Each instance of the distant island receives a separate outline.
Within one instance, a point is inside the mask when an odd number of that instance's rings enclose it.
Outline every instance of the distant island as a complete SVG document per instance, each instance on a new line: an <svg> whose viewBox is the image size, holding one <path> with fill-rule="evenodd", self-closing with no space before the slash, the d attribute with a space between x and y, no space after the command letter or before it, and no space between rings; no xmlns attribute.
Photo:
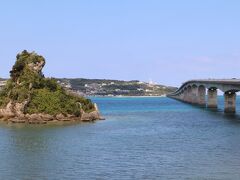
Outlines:
<svg viewBox="0 0 240 180"><path fill-rule="evenodd" d="M92 96L110 97L117 96L135 96L139 97L146 96L152 97L150 96L164 96L171 93L176 91L178 89L175 87L161 85L151 82L145 82L136 80L128 81L119 80L101 79L95 79L75 78L55 78L60 85L64 88L75 93L85 97ZM6 84L7 80L7 79L0 78L0 88L4 86Z"/></svg>
<svg viewBox="0 0 240 180"><path fill-rule="evenodd" d="M96 79L74 78L55 78L59 85L60 85L65 89L69 91L73 92L79 95L87 97L90 96L102 96L106 97L119 96L150 96L148 97L155 96L164 96L171 93L176 91L177 89L176 87L161 85L158 84L153 82L145 82L136 80L128 81L119 80L101 79ZM1 78L0 79L0 89L6 85L7 79Z"/></svg>
<svg viewBox="0 0 240 180"><path fill-rule="evenodd" d="M46 63L44 58L34 52L29 53L28 51L24 50L23 52L17 55L15 64L10 72L10 79L1 79L0 84L1 88L0 93L0 118L6 122L19 123L40 124L44 124L49 122L66 121L92 121L101 119L96 103L95 105L90 100L69 91L63 87L53 78L45 78L42 72L42 70Z"/></svg>
<svg viewBox="0 0 240 180"><path fill-rule="evenodd" d="M166 86L157 84L152 82L144 82L136 80L130 81L111 80L103 79L91 79L77 78L73 79L61 78L63 79L58 78L57 80L59 84L61 84L64 88L69 89L83 96L105 96L109 97L114 96L140 96L138 97L145 96L164 96L168 94L177 90L177 88L175 87Z"/></svg>

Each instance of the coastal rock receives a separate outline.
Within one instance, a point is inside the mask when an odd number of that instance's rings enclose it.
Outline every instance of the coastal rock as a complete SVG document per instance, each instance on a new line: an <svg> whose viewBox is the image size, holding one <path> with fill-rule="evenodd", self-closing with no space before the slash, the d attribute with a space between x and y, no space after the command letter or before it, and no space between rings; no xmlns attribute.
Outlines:
<svg viewBox="0 0 240 180"><path fill-rule="evenodd" d="M26 101L22 103L13 103L11 100L4 109L0 109L0 118L7 120L10 122L15 123L23 123L27 122L30 124L45 124L49 121L57 120L60 121L76 121L91 122L97 120L105 120L100 115L97 105L95 103L94 106L95 110L91 112L87 113L82 110L81 112L81 116L79 117L69 114L65 116L61 113L55 116L47 114L42 113L32 114L24 114L24 110L26 105L27 105L27 101Z"/></svg>
<svg viewBox="0 0 240 180"><path fill-rule="evenodd" d="M94 103L94 108L95 110L91 112L87 113L82 110L81 121L86 121L84 122L90 121L101 120L105 120L105 119L101 117L98 107L96 103Z"/></svg>
<svg viewBox="0 0 240 180"><path fill-rule="evenodd" d="M31 121L42 121L43 120L41 116L38 114L32 114L28 116L28 120Z"/></svg>
<svg viewBox="0 0 240 180"><path fill-rule="evenodd" d="M5 108L1 109L0 110L0 117L5 117L3 118L7 119L15 117L19 117L19 119L25 118L24 117L25 115L23 114L25 106L27 102L26 101L22 103L14 103L11 101L10 101Z"/></svg>
<svg viewBox="0 0 240 180"><path fill-rule="evenodd" d="M15 123L44 124L50 121L92 121L101 119L97 105L93 104L91 100L78 95L77 93L72 93L60 86L54 78L45 78L42 72L42 70L45 65L45 59L34 52L30 53L25 50L23 52L17 55L17 59L10 73L11 78L10 78L5 86L1 91L0 96L0 118L8 122ZM88 111L84 113L83 109Z"/></svg>
<svg viewBox="0 0 240 180"><path fill-rule="evenodd" d="M94 112L87 113L83 112L81 118L82 121L92 121L100 119L99 112L97 111L92 111Z"/></svg>
<svg viewBox="0 0 240 180"><path fill-rule="evenodd" d="M31 124L47 124L47 122L42 120L29 120L28 123Z"/></svg>
<svg viewBox="0 0 240 180"><path fill-rule="evenodd" d="M33 121L50 121L54 120L54 116L47 114L40 113L38 114L33 114L29 115L31 114L27 114L26 113L25 118L32 122Z"/></svg>
<svg viewBox="0 0 240 180"><path fill-rule="evenodd" d="M3 119L8 119L16 116L15 115L15 114L13 110L14 109L13 106L14 106L12 102L13 101L10 101L5 108L1 109L0 110L0 117L5 118Z"/></svg>
<svg viewBox="0 0 240 180"><path fill-rule="evenodd" d="M15 119L10 119L9 122L14 123L25 123L27 121L23 119L19 119L13 118Z"/></svg>
<svg viewBox="0 0 240 180"><path fill-rule="evenodd" d="M50 121L54 120L54 116L47 114L40 114L41 118L45 121Z"/></svg>
<svg viewBox="0 0 240 180"><path fill-rule="evenodd" d="M25 109L25 105L26 106L28 102L26 101L22 102L24 103L14 103L16 104L12 103L12 109L16 117L17 116L23 116L23 113Z"/></svg>
<svg viewBox="0 0 240 180"><path fill-rule="evenodd" d="M56 114L56 119L59 120L63 120L65 117L62 113L57 115Z"/></svg>

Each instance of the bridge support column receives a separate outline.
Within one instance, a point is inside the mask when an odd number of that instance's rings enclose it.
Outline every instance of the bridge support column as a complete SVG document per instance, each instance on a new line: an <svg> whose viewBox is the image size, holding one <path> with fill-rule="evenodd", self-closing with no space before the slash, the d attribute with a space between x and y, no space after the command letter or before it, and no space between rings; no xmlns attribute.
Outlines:
<svg viewBox="0 0 240 180"><path fill-rule="evenodd" d="M186 102L187 102L187 90L184 90L183 95L183 101Z"/></svg>
<svg viewBox="0 0 240 180"><path fill-rule="evenodd" d="M210 108L217 108L217 89L213 88L209 88L211 89L208 89L208 102L207 107Z"/></svg>
<svg viewBox="0 0 240 180"><path fill-rule="evenodd" d="M235 113L236 111L236 93L234 92L229 91L224 93L225 103L224 112L227 113Z"/></svg>
<svg viewBox="0 0 240 180"><path fill-rule="evenodd" d="M192 102L193 104L197 104L198 102L198 90L197 86L192 86L192 94L191 92L192 98Z"/></svg>
<svg viewBox="0 0 240 180"><path fill-rule="evenodd" d="M179 95L179 100L181 100L181 92Z"/></svg>
<svg viewBox="0 0 240 180"><path fill-rule="evenodd" d="M192 89L190 85L187 90L187 101L188 103L192 103Z"/></svg>
<svg viewBox="0 0 240 180"><path fill-rule="evenodd" d="M206 88L203 86L199 86L198 91L198 105L204 107L206 106Z"/></svg>
<svg viewBox="0 0 240 180"><path fill-rule="evenodd" d="M183 91L182 93L181 100L184 101L185 100L185 96Z"/></svg>

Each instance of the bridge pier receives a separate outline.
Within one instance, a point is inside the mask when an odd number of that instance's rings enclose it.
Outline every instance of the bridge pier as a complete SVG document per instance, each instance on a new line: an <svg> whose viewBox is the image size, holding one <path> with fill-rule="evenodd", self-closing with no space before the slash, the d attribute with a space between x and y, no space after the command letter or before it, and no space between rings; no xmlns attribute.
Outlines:
<svg viewBox="0 0 240 180"><path fill-rule="evenodd" d="M203 86L199 86L198 89L198 105L204 107L206 106L206 88Z"/></svg>
<svg viewBox="0 0 240 180"><path fill-rule="evenodd" d="M210 108L217 108L217 89L215 88L212 88L208 89L208 98L207 107Z"/></svg>
<svg viewBox="0 0 240 180"><path fill-rule="evenodd" d="M180 95L180 100L183 101L184 99L184 95L182 91Z"/></svg>
<svg viewBox="0 0 240 180"><path fill-rule="evenodd" d="M191 92L192 99L191 100L193 104L198 104L198 90L197 86L192 86L192 94Z"/></svg>
<svg viewBox="0 0 240 180"><path fill-rule="evenodd" d="M225 92L224 95L224 105L225 103L224 112L227 113L235 113L236 111L236 94L235 92L227 91L229 92Z"/></svg>
<svg viewBox="0 0 240 180"><path fill-rule="evenodd" d="M188 103L192 103L192 89L190 85L187 89L187 101Z"/></svg>
<svg viewBox="0 0 240 180"><path fill-rule="evenodd" d="M188 90L184 89L183 96L183 101L186 102L187 102L187 91Z"/></svg>

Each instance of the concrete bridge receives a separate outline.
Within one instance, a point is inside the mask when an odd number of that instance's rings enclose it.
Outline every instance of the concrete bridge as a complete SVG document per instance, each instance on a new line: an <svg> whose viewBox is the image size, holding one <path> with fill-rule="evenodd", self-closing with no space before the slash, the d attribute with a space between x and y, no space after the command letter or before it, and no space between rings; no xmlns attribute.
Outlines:
<svg viewBox="0 0 240 180"><path fill-rule="evenodd" d="M188 103L193 104L200 106L211 108L216 108L218 107L217 96L217 90L221 90L224 94L224 112L227 113L235 113L236 111L236 92L240 91L240 79L209 79L205 80L191 80L184 83L182 85L177 91L166 96ZM206 90L207 92L207 97L206 94Z"/></svg>

